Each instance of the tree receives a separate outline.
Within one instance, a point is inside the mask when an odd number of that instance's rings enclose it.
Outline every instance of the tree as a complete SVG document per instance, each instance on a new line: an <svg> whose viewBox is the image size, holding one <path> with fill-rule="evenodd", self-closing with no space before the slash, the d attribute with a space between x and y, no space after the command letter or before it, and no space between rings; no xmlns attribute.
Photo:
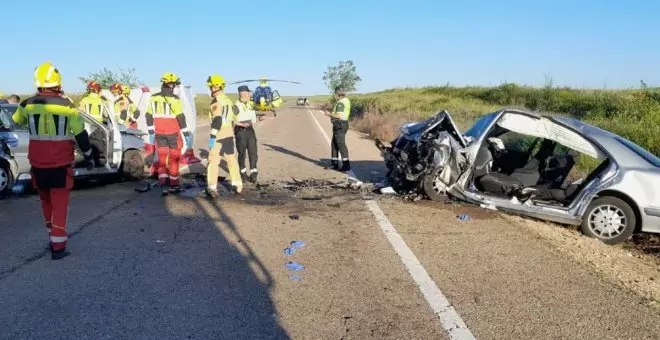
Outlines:
<svg viewBox="0 0 660 340"><path fill-rule="evenodd" d="M347 92L352 92L356 90L356 86L361 80L356 71L356 67L351 59L346 61L341 61L335 66L328 66L328 70L324 73L323 80L332 93L336 86L341 86Z"/></svg>
<svg viewBox="0 0 660 340"><path fill-rule="evenodd" d="M135 74L135 69L131 69L125 70L120 68L118 72L111 71L104 67L103 70L94 73L90 73L87 77L79 77L80 80L86 84L88 82L93 80L100 84L103 88L107 89L111 87L111 85L115 83L119 83L131 87L137 87L140 82Z"/></svg>

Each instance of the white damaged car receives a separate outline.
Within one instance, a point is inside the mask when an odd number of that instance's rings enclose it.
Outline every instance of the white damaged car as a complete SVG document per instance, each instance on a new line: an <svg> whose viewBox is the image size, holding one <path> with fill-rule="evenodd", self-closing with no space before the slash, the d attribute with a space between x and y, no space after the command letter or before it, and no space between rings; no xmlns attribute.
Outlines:
<svg viewBox="0 0 660 340"><path fill-rule="evenodd" d="M424 121L402 125L401 134L388 146L376 141L388 168L388 180L393 190L400 194L423 193L432 200L441 201L451 198L478 204L483 207L566 224L580 225L583 233L609 244L624 242L635 232L660 233L660 159L627 139L572 118L542 115L528 110L506 108L480 117L468 131L461 135L447 110L442 111ZM570 178L577 162L592 166L584 178Z"/></svg>

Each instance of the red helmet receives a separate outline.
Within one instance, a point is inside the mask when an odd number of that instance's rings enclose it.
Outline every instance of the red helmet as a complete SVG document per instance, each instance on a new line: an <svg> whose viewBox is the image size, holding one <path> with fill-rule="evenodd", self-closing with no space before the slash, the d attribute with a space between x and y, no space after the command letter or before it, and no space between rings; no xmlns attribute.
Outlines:
<svg viewBox="0 0 660 340"><path fill-rule="evenodd" d="M87 89L90 90L96 90L94 91L100 92L101 90L101 85L94 81L89 81L87 85Z"/></svg>
<svg viewBox="0 0 660 340"><path fill-rule="evenodd" d="M122 85L118 83L115 83L110 87L110 91L113 93L122 93Z"/></svg>

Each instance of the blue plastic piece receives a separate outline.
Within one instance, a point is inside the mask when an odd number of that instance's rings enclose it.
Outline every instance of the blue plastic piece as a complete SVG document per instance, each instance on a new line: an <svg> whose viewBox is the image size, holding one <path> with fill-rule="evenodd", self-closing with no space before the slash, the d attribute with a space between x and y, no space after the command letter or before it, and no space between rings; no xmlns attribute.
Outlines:
<svg viewBox="0 0 660 340"><path fill-rule="evenodd" d="M288 267L286 268L292 270L296 271L299 271L304 269L304 266L296 262L290 262L287 262L285 266Z"/></svg>
<svg viewBox="0 0 660 340"><path fill-rule="evenodd" d="M462 214L458 216L458 219L464 221L469 221L470 219L470 217L466 214Z"/></svg>
<svg viewBox="0 0 660 340"><path fill-rule="evenodd" d="M289 275L289 278L295 281L298 281L302 279L302 276L297 275L293 274L294 275Z"/></svg>
<svg viewBox="0 0 660 340"><path fill-rule="evenodd" d="M291 255L295 253L296 249L294 248L287 248L284 250L284 254L287 255Z"/></svg>
<svg viewBox="0 0 660 340"><path fill-rule="evenodd" d="M291 247L295 248L299 248L304 247L305 243L302 241L293 241L290 243Z"/></svg>

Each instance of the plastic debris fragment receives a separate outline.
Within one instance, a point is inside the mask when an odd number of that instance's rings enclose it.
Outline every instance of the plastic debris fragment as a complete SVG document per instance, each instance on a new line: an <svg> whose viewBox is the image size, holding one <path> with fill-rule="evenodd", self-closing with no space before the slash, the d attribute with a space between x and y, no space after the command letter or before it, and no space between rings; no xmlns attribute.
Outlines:
<svg viewBox="0 0 660 340"><path fill-rule="evenodd" d="M292 241L290 244L292 248L299 248L304 247L305 243L302 241Z"/></svg>
<svg viewBox="0 0 660 340"><path fill-rule="evenodd" d="M290 261L285 264L286 268L291 270L298 271L303 270L304 268L304 266L296 262L292 262Z"/></svg>
<svg viewBox="0 0 660 340"><path fill-rule="evenodd" d="M295 253L296 249L293 247L289 247L284 250L284 254L287 255L291 255Z"/></svg>
<svg viewBox="0 0 660 340"><path fill-rule="evenodd" d="M302 276L297 275L293 274L288 276L290 277L289 278L295 281L298 281L302 279Z"/></svg>
<svg viewBox="0 0 660 340"><path fill-rule="evenodd" d="M462 214L458 216L457 216L459 220L465 221L469 221L470 219L470 217L466 214Z"/></svg>
<svg viewBox="0 0 660 340"><path fill-rule="evenodd" d="M380 188L381 195L382 194L396 194L396 191L391 187L383 187L385 188Z"/></svg>

